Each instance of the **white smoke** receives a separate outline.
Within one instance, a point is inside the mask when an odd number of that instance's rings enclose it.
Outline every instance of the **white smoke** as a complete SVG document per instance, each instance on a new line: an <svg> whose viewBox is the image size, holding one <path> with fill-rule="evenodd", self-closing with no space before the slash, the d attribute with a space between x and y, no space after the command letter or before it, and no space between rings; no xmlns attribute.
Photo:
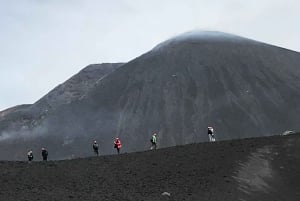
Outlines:
<svg viewBox="0 0 300 201"><path fill-rule="evenodd" d="M29 129L29 128L25 126L20 129L21 130L15 131L5 131L1 132L0 137L0 142L6 141L6 140L23 139L33 138L41 136L43 136L47 133L48 129L48 127L44 125L40 125L32 129Z"/></svg>
<svg viewBox="0 0 300 201"><path fill-rule="evenodd" d="M6 132L2 132L0 136L0 142L8 139L12 138L12 135L11 134Z"/></svg>
<svg viewBox="0 0 300 201"><path fill-rule="evenodd" d="M156 51L166 47L172 44L174 44L185 41L197 41L202 40L202 41L206 40L206 41L210 40L217 41L222 41L226 40L227 41L236 42L242 40L246 40L250 41L250 39L248 39L232 34L216 31L206 31L197 30L193 31L187 32L171 38L168 40L159 44L152 49L152 51Z"/></svg>

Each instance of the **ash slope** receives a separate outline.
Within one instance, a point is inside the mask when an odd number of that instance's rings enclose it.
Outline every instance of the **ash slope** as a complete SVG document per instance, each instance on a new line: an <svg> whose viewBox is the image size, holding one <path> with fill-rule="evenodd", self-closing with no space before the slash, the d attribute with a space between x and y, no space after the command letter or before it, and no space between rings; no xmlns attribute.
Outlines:
<svg viewBox="0 0 300 201"><path fill-rule="evenodd" d="M56 108L64 104L68 104L79 99L83 98L87 92L106 76L110 74L125 63L103 63L101 64L93 64L86 67L77 74L72 77L64 83L58 86L47 94L34 104L37 107L41 107L41 105L47 106L49 108L55 107Z"/></svg>
<svg viewBox="0 0 300 201"><path fill-rule="evenodd" d="M134 151L146 149L148 145L149 137L153 131L159 131L160 146L171 146L207 140L206 129L208 125L214 126L219 140L271 135L281 133L286 130L300 130L299 118L300 110L300 67L300 54L292 51L232 35L212 32L205 32L205 34L184 35L161 44L151 51L124 65L101 81L85 98L73 104L66 105L50 120L53 125L61 121L66 133L72 126L71 133L76 133L79 137L83 133L87 135L95 134L97 138L103 141L102 147L105 153L110 153L111 147L110 141L116 136L120 136L124 142L126 151ZM69 121L70 116L74 117ZM60 134L65 135L58 130Z"/></svg>
<svg viewBox="0 0 300 201"><path fill-rule="evenodd" d="M0 162L0 200L12 201L39 200L49 201L80 200L118 200L123 201L142 200L147 201L172 200L176 201L193 200L210 201L217 200L230 201L234 200L261 201L298 201L300 197L300 157L300 134L286 136L278 136L208 143L194 144L151 151L113 156L105 156L64 161L34 162L30 164L26 162ZM161 196L164 191L171 194L170 198Z"/></svg>
<svg viewBox="0 0 300 201"><path fill-rule="evenodd" d="M299 117L300 111L300 54L292 51L232 35L216 32L192 32L169 40L159 45L147 53L125 64L101 80L81 98L66 104L62 104L42 119L27 132L37 134L30 138L22 136L18 140L2 141L0 148L0 159L23 159L27 149L38 146L46 146L52 154L53 158L58 159L88 155L90 144L94 139L98 139L103 155L112 153L112 139L119 135L123 141L125 153L148 149L151 132L158 131L160 147L172 146L196 142L207 141L206 129L208 125L214 126L218 140L222 140L279 134L286 130L300 131Z"/></svg>

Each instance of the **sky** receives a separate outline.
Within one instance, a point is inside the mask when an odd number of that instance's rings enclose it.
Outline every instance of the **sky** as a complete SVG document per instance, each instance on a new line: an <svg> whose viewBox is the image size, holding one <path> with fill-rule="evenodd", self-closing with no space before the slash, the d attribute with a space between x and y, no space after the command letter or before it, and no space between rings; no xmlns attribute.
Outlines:
<svg viewBox="0 0 300 201"><path fill-rule="evenodd" d="M31 0L0 0L0 111L16 105L34 103L52 89L66 80L89 64L113 62L127 62L150 50L159 43L177 35L194 30L213 30L231 33L300 52L300 28L299 24L300 16L300 2L295 0L163 0Z"/></svg>

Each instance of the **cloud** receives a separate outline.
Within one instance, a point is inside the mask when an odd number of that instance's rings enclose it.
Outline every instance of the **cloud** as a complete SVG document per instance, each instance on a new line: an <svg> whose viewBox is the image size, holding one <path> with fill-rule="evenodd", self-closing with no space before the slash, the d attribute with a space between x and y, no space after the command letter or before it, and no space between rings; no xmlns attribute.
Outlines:
<svg viewBox="0 0 300 201"><path fill-rule="evenodd" d="M148 51L161 42L176 35L195 29L205 29L229 32L273 44L300 51L300 43L298 39L300 32L298 25L300 3L292 0L274 0L250 1L226 0L221 2L214 0L170 0L162 1L156 0L150 1L128 0L113 1L95 0L86 1L82 0L63 1L53 0L45 0L13 1L0 1L0 24L1 28L0 37L0 77L0 110L22 103L33 103L55 87L89 64L93 63L114 62L126 62Z"/></svg>

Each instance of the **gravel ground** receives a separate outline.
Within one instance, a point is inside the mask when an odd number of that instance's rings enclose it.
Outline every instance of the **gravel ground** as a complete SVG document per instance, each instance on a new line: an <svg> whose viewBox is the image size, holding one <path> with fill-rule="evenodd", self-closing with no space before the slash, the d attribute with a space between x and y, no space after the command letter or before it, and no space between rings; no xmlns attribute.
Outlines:
<svg viewBox="0 0 300 201"><path fill-rule="evenodd" d="M253 200L258 201L300 201L300 134L270 137L196 144L136 153L76 159L72 160L40 162L22 162L0 161L0 201L62 201L71 200L94 201L98 200L131 201L188 200L232 201L234 200L249 201Z"/></svg>

